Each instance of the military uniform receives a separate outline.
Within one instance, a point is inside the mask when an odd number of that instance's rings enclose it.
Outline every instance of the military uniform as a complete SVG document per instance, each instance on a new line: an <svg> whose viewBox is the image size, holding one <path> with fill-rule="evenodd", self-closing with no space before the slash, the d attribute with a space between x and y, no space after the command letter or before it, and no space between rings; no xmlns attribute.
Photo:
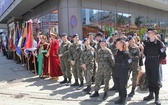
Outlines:
<svg viewBox="0 0 168 105"><path fill-rule="evenodd" d="M145 96L144 100L150 100L154 98L153 95L153 91L155 94L155 103L158 105L162 104L159 101L159 91L162 86L160 79L161 78L160 75L161 72L159 68L160 61L166 57L165 48L163 46L162 42L157 39L156 39L152 42L151 43L149 39L143 44L145 44L144 49L144 54L146 58L145 61L145 66L148 83L148 86L150 94L146 97Z"/></svg>
<svg viewBox="0 0 168 105"><path fill-rule="evenodd" d="M119 98L116 102L115 100L115 104L124 104L126 101L127 91L126 89L127 85L128 75L131 65L132 61L131 56L129 53L130 52L124 51L120 51L118 50L115 56L115 69L113 71L113 77L115 78L116 82L116 86L119 92Z"/></svg>
<svg viewBox="0 0 168 105"><path fill-rule="evenodd" d="M107 94L109 87L109 81L111 77L112 69L114 65L115 61L114 63L114 57L110 49L106 47L104 50L100 49L99 50L97 54L98 69L96 73L96 77L94 78L96 78L95 85L95 93L90 97L95 97L99 96L99 93L98 92L100 88L102 81L103 79L104 81L105 86L104 89L105 93L104 94L103 99L106 99L107 98Z"/></svg>
<svg viewBox="0 0 168 105"><path fill-rule="evenodd" d="M70 62L68 58L69 58L69 49L71 45L71 42L69 41L65 41L67 42L62 42L59 49L59 54L62 54L62 57L60 57L61 64L61 68L64 78L64 82L61 83L63 83L67 82L67 77L69 80L68 82L71 82L71 75L72 77L71 71Z"/></svg>
<svg viewBox="0 0 168 105"><path fill-rule="evenodd" d="M116 48L116 44L114 43L110 43L108 47L111 51L113 54L114 56L116 54L117 50ZM114 86L108 90L111 90L109 91L117 90L116 85L116 81L114 77L112 75L113 83L114 81ZM115 68L111 69L114 70L114 69ZM112 71L112 73L113 73L113 72Z"/></svg>
<svg viewBox="0 0 168 105"><path fill-rule="evenodd" d="M132 65L130 69L129 76L132 71L132 90L130 94L127 96L131 97L135 94L135 90L137 83L137 78L139 71L138 67L139 67L140 52L139 48L135 43L133 46L129 46L129 53L131 54L132 58Z"/></svg>
<svg viewBox="0 0 168 105"><path fill-rule="evenodd" d="M84 70L85 78L87 86L87 91L89 92L90 91L91 81L93 75L94 63L94 59L95 51L93 47L89 46L89 48L85 48L85 49L82 53L81 60L81 64L85 64L87 69L88 70Z"/></svg>
<svg viewBox="0 0 168 105"><path fill-rule="evenodd" d="M75 61L75 65L72 65L72 72L74 76L76 85L78 84L78 77L80 80L82 84L83 82L83 74L81 66L81 59L80 61L82 50L82 44L79 40L78 43L74 43L71 45L69 50L70 52L69 60L71 61Z"/></svg>

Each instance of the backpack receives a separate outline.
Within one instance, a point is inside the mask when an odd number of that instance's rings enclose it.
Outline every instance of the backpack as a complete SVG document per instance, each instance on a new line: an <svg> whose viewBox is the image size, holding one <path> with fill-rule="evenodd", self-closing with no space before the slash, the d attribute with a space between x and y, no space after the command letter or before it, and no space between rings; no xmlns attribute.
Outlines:
<svg viewBox="0 0 168 105"><path fill-rule="evenodd" d="M148 84L147 77L145 73L144 72L140 78L140 80L139 84L140 90L145 91L148 89Z"/></svg>

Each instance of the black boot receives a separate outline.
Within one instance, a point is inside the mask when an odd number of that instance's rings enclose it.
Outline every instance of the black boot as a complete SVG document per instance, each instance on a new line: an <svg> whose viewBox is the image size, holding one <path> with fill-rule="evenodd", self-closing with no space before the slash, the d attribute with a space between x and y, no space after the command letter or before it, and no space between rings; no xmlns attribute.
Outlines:
<svg viewBox="0 0 168 105"><path fill-rule="evenodd" d="M93 85L95 81L95 77L93 75L92 77L91 81L92 79L92 83Z"/></svg>
<svg viewBox="0 0 168 105"><path fill-rule="evenodd" d="M108 90L110 91L116 91L117 90L115 86L113 86L113 87Z"/></svg>
<svg viewBox="0 0 168 105"><path fill-rule="evenodd" d="M99 97L99 95L98 91L95 91L94 94L93 94L89 97Z"/></svg>
<svg viewBox="0 0 168 105"><path fill-rule="evenodd" d="M107 98L107 92L105 91L103 96L103 100L106 100Z"/></svg>
<svg viewBox="0 0 168 105"><path fill-rule="evenodd" d="M122 99L119 95L119 99L115 101L115 104L121 104L122 103Z"/></svg>
<svg viewBox="0 0 168 105"><path fill-rule="evenodd" d="M75 83L70 86L79 86L78 79L75 79Z"/></svg>
<svg viewBox="0 0 168 105"><path fill-rule="evenodd" d="M127 103L126 97L122 97L121 100L121 105L126 105Z"/></svg>
<svg viewBox="0 0 168 105"><path fill-rule="evenodd" d="M67 83L71 83L71 78L68 78L68 79Z"/></svg>
<svg viewBox="0 0 168 105"><path fill-rule="evenodd" d="M89 91L88 90L88 86L84 89L82 90L85 92Z"/></svg>
<svg viewBox="0 0 168 105"><path fill-rule="evenodd" d="M77 89L77 90L81 90L83 87L83 82L82 80L78 88Z"/></svg>
<svg viewBox="0 0 168 105"><path fill-rule="evenodd" d="M155 104L157 105L161 105L161 103L159 99L159 94L156 94L155 92Z"/></svg>
<svg viewBox="0 0 168 105"><path fill-rule="evenodd" d="M67 78L63 78L65 79L59 83L61 84L67 83Z"/></svg>
<svg viewBox="0 0 168 105"><path fill-rule="evenodd" d="M91 94L91 86L87 86L87 89L86 94Z"/></svg>
<svg viewBox="0 0 168 105"><path fill-rule="evenodd" d="M153 92L149 92L151 93L146 97L145 96L143 100L145 101L149 101L153 99L154 99Z"/></svg>
<svg viewBox="0 0 168 105"><path fill-rule="evenodd" d="M128 97L133 97L135 94L135 88L132 88L131 92L128 94Z"/></svg>

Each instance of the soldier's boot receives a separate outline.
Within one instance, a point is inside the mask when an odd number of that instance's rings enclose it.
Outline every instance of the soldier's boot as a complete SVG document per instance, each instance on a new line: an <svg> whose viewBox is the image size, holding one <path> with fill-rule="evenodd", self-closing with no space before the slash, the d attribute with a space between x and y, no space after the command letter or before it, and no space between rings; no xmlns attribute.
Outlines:
<svg viewBox="0 0 168 105"><path fill-rule="evenodd" d="M91 86L87 86L87 89L86 94L91 94Z"/></svg>
<svg viewBox="0 0 168 105"><path fill-rule="evenodd" d="M91 81L92 79L92 83L93 85L95 81L95 77L93 75L92 77Z"/></svg>
<svg viewBox="0 0 168 105"><path fill-rule="evenodd" d="M117 90L115 86L113 86L113 87L108 90L110 91L116 91Z"/></svg>
<svg viewBox="0 0 168 105"><path fill-rule="evenodd" d="M135 88L132 88L131 92L128 94L128 97L133 97L135 94Z"/></svg>
<svg viewBox="0 0 168 105"><path fill-rule="evenodd" d="M161 105L161 103L159 99L159 94L156 94L155 92L155 104L157 105Z"/></svg>
<svg viewBox="0 0 168 105"><path fill-rule="evenodd" d="M82 89L84 85L82 80L81 82L78 88L77 87L78 90Z"/></svg>
<svg viewBox="0 0 168 105"><path fill-rule="evenodd" d="M121 105L126 105L127 103L126 97L122 97L121 100Z"/></svg>
<svg viewBox="0 0 168 105"><path fill-rule="evenodd" d="M68 79L67 83L71 83L71 78L68 78Z"/></svg>
<svg viewBox="0 0 168 105"><path fill-rule="evenodd" d="M115 101L115 104L121 104L122 103L122 99L119 95L119 99Z"/></svg>
<svg viewBox="0 0 168 105"><path fill-rule="evenodd" d="M104 79L103 77L101 84L102 85L104 85Z"/></svg>
<svg viewBox="0 0 168 105"><path fill-rule="evenodd" d="M79 86L78 79L75 79L75 83L70 86Z"/></svg>
<svg viewBox="0 0 168 105"><path fill-rule="evenodd" d="M99 97L99 95L98 91L96 91L89 97Z"/></svg>
<svg viewBox="0 0 168 105"><path fill-rule="evenodd" d="M67 83L67 78L63 78L65 79L59 83L61 84Z"/></svg>
<svg viewBox="0 0 168 105"><path fill-rule="evenodd" d="M153 99L154 99L153 92L150 92L148 96L144 97L143 101L144 100L145 101L149 101Z"/></svg>
<svg viewBox="0 0 168 105"><path fill-rule="evenodd" d="M82 90L85 92L89 91L88 90L88 86L84 89Z"/></svg>
<svg viewBox="0 0 168 105"><path fill-rule="evenodd" d="M103 100L106 100L108 96L106 91L105 91L103 96Z"/></svg>

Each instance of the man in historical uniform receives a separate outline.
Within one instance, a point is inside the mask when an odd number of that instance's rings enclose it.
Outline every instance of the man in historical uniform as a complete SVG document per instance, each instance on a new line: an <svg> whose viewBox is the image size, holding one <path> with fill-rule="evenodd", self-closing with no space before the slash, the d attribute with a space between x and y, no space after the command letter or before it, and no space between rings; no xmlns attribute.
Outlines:
<svg viewBox="0 0 168 105"><path fill-rule="evenodd" d="M60 46L59 51L59 55L61 63L61 68L63 75L64 79L61 83L60 81L60 84L68 83L71 83L71 79L72 73L71 75L70 61L68 60L69 56L69 50L71 43L72 42L68 41L67 37L67 33L64 33L60 36L62 37L62 41L63 41Z"/></svg>

